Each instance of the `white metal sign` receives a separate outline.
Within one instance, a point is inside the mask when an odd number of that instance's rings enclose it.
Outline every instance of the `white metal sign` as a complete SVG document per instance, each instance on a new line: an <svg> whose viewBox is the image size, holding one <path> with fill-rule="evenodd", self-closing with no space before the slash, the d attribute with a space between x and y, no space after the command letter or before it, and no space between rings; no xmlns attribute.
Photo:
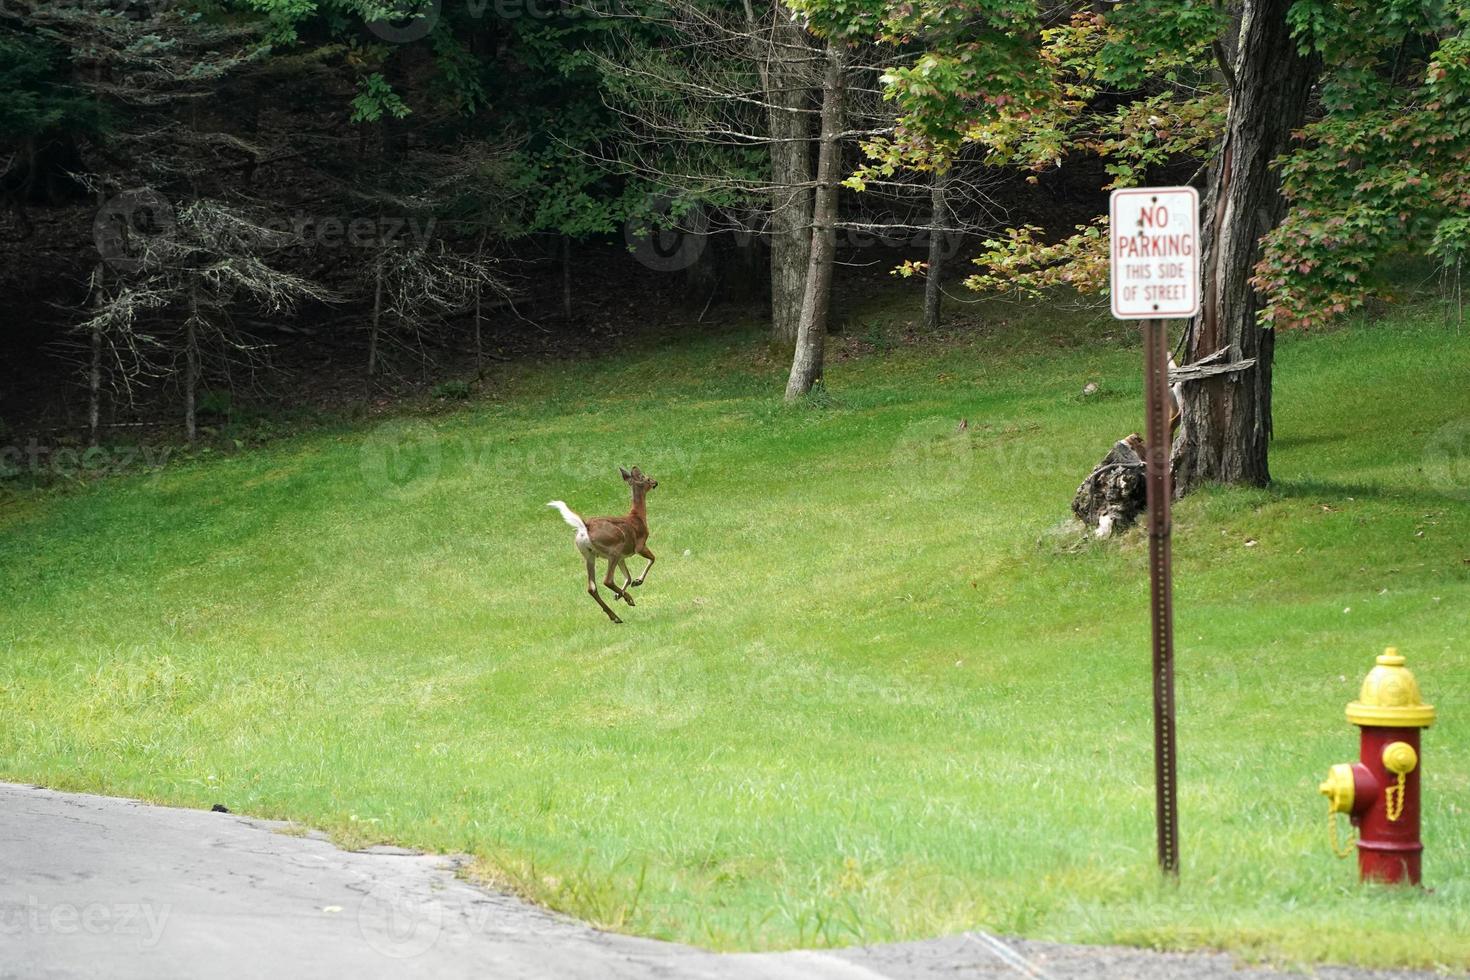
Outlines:
<svg viewBox="0 0 1470 980"><path fill-rule="evenodd" d="M1192 187L1164 187L1113 190L1110 201L1111 233L1111 299L1113 316L1119 319L1143 319L1191 317L1200 311L1200 252L1198 192Z"/></svg>

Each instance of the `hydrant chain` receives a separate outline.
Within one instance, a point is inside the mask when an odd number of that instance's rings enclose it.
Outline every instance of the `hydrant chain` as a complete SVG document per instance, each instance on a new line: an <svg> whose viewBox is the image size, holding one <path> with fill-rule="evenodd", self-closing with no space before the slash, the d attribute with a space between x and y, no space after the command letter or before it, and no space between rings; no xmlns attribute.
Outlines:
<svg viewBox="0 0 1470 980"><path fill-rule="evenodd" d="M1396 822L1402 816L1406 778L1406 774L1399 772L1396 784L1385 788L1385 807L1387 819L1391 822Z"/></svg>
<svg viewBox="0 0 1470 980"><path fill-rule="evenodd" d="M1391 822L1397 822L1402 815L1407 774L1417 766L1417 754L1411 744L1397 740L1384 747L1382 754L1382 761L1386 770L1396 775L1396 783L1385 790L1385 803L1387 819Z"/></svg>

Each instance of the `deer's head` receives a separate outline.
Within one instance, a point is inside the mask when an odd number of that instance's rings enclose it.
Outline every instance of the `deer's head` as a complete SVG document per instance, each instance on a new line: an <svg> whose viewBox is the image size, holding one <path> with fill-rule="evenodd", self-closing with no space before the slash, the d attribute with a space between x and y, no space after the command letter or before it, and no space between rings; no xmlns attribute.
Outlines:
<svg viewBox="0 0 1470 980"><path fill-rule="evenodd" d="M636 465L631 471L619 467L621 477L635 492L644 493L658 486L658 482L644 475Z"/></svg>

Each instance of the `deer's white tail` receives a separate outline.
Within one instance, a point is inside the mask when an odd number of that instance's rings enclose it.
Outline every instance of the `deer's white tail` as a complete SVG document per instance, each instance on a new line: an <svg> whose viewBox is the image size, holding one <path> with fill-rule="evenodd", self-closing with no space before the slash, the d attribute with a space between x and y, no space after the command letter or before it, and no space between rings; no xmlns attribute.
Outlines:
<svg viewBox="0 0 1470 980"><path fill-rule="evenodd" d="M587 531L586 525L580 517L568 507L564 501L554 500L546 505L557 509L567 524L585 535Z"/></svg>

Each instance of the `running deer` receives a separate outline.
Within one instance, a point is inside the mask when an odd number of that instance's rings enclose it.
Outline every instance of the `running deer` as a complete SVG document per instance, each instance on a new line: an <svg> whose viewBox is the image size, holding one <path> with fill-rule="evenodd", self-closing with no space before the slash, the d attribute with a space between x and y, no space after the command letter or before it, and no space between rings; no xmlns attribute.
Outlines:
<svg viewBox="0 0 1470 980"><path fill-rule="evenodd" d="M574 544L585 560L587 573L587 591L614 623L623 622L599 594L596 583L596 563L599 557L605 559L609 565L603 584L631 607L636 604L627 589L643 584L655 559L646 542L649 534L645 500L647 492L658 486L658 481L647 478L636 466L630 471L619 467L620 474L631 490L632 506L628 515L619 517L600 517L584 519L571 510L563 500L550 501L547 506L558 509L566 523L575 530ZM627 558L635 553L647 559L648 564L636 580L631 576L626 563ZM620 587L614 582L614 572L620 568L625 576L624 586Z"/></svg>

